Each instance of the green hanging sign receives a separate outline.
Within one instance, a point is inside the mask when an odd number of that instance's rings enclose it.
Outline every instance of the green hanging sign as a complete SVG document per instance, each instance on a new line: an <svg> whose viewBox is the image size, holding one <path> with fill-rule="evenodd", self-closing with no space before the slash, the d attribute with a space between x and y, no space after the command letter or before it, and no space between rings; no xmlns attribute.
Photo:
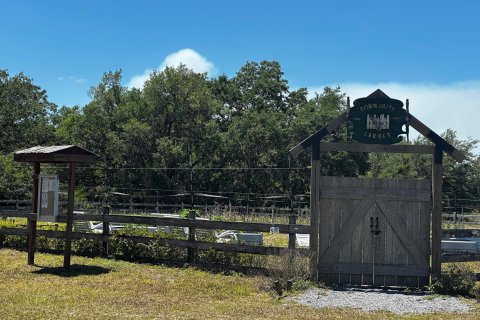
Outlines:
<svg viewBox="0 0 480 320"><path fill-rule="evenodd" d="M366 98L360 98L355 100L352 107L349 111L349 130L354 141L373 144L393 144L402 141L402 137L400 135L406 133L402 128L406 123L406 111L403 107L402 101L390 98L380 90L377 90Z"/></svg>

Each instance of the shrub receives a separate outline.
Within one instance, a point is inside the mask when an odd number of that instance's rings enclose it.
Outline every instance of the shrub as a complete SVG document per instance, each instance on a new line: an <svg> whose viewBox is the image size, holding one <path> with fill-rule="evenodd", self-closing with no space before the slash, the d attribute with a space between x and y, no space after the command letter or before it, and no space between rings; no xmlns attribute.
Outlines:
<svg viewBox="0 0 480 320"><path fill-rule="evenodd" d="M89 239L82 238L71 242L73 243L72 244L72 252L77 255L92 257L99 256L102 254L103 250L103 246L101 241Z"/></svg>
<svg viewBox="0 0 480 320"><path fill-rule="evenodd" d="M20 250L26 250L27 246L27 237L11 235L4 235L3 240L0 244L0 246Z"/></svg>
<svg viewBox="0 0 480 320"><path fill-rule="evenodd" d="M286 254L281 256L267 256L265 260L265 266L268 271L268 274L272 280L272 284L277 281L279 282L282 288L290 289L288 284L289 280L293 284L292 289L298 289L305 288L308 281L307 281L310 276L309 259L310 258L300 255L293 250Z"/></svg>
<svg viewBox="0 0 480 320"><path fill-rule="evenodd" d="M441 277L437 279L432 283L431 287L432 291L442 294L472 296L474 295L475 279L475 273L466 267L462 267L454 265L442 273Z"/></svg>

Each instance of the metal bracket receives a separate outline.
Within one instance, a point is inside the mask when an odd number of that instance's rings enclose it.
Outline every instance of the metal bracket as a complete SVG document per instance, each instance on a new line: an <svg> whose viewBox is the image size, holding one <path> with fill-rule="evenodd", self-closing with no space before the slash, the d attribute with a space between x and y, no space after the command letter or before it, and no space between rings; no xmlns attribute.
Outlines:
<svg viewBox="0 0 480 320"><path fill-rule="evenodd" d="M374 235L378 235L382 232L379 229L379 218L377 217L370 217L370 227L371 231Z"/></svg>

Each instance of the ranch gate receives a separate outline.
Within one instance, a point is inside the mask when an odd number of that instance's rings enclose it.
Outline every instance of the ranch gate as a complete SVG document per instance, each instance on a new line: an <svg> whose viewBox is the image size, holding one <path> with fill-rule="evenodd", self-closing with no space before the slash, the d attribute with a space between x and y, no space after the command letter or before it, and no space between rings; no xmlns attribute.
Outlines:
<svg viewBox="0 0 480 320"><path fill-rule="evenodd" d="M339 284L386 286L417 286L429 284L430 276L437 277L441 274L442 165L443 151L460 163L466 158L463 154L409 113L408 99L406 111L401 101L390 98L379 89L367 97L355 100L352 108L347 100L349 110L291 149L291 155L296 157L308 147L312 146L311 163L311 231L310 238L311 260L310 267L314 279ZM325 177L320 174L320 153L332 151L404 153L426 153L432 155L432 180L378 179L342 177ZM322 138L333 131L346 122L354 143L333 143L321 142ZM434 145L424 145L394 144L403 140L399 135L408 132L409 125L428 138Z"/></svg>

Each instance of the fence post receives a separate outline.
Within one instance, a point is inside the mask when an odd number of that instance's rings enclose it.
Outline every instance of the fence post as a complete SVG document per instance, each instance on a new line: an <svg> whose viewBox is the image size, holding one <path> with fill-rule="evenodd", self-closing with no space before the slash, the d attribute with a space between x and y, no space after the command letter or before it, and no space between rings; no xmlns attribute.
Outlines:
<svg viewBox="0 0 480 320"><path fill-rule="evenodd" d="M30 213L27 218L28 222L28 254L28 265L34 265L34 258L36 249L37 219L37 214L35 213Z"/></svg>
<svg viewBox="0 0 480 320"><path fill-rule="evenodd" d="M103 246L103 251L105 256L108 256L109 252L108 242L110 226L109 228L109 222L104 219L103 220L103 238L102 242ZM106 206L102 207L102 214L103 218L110 214L110 206Z"/></svg>
<svg viewBox="0 0 480 320"><path fill-rule="evenodd" d="M288 248L291 249L295 249L296 241L296 233L289 233ZM297 216L292 214L292 215L289 216L289 225L295 225L297 221Z"/></svg>
<svg viewBox="0 0 480 320"><path fill-rule="evenodd" d="M196 238L196 228L194 227L188 227L188 241L193 242L195 242ZM192 262L196 259L195 258L196 249L192 247L187 249L187 251L188 257L187 255L188 262ZM188 219L191 220L195 220L196 218L196 214L194 210L190 210L189 213Z"/></svg>

